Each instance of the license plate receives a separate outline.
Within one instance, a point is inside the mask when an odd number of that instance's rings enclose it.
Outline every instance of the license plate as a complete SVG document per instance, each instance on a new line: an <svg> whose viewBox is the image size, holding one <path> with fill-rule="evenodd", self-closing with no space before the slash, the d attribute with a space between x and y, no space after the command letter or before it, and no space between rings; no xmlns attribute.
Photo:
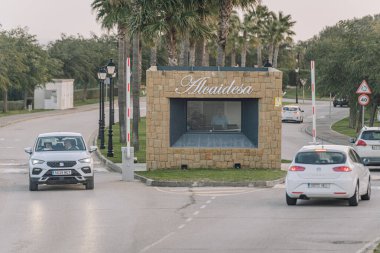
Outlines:
<svg viewBox="0 0 380 253"><path fill-rule="evenodd" d="M372 148L374 150L380 150L380 145L373 145Z"/></svg>
<svg viewBox="0 0 380 253"><path fill-rule="evenodd" d="M324 183L309 183L308 186L308 188L330 188L330 184Z"/></svg>
<svg viewBox="0 0 380 253"><path fill-rule="evenodd" d="M56 171L52 171L52 175L57 176L67 175L71 175L71 170L54 170Z"/></svg>

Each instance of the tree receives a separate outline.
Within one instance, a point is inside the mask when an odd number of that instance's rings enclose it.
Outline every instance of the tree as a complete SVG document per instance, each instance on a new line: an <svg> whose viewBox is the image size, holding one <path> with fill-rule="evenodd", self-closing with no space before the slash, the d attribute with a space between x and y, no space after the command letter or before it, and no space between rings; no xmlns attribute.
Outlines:
<svg viewBox="0 0 380 253"><path fill-rule="evenodd" d="M91 5L93 9L97 11L97 20L101 22L103 27L109 30L116 26L117 27L118 47L118 65L117 63L118 71L118 101L119 113L120 135L120 143L126 143L126 95L126 77L125 75L126 65L125 65L127 57L130 57L130 40L128 36L127 22L127 18L131 13L131 6L130 1L124 0L94 0Z"/></svg>
<svg viewBox="0 0 380 253"><path fill-rule="evenodd" d="M256 3L258 1L254 0L218 0L219 4L219 14L218 41L217 39L218 44L218 48L217 53L218 51L217 62L217 66L224 66L225 64L225 52L228 33L229 22L234 5L236 7L241 7L246 8L244 7L250 6Z"/></svg>

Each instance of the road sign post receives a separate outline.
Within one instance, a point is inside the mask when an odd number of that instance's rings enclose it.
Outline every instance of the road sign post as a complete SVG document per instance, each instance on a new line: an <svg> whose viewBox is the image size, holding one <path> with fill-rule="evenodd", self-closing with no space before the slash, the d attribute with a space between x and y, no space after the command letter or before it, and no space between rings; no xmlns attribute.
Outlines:
<svg viewBox="0 0 380 253"><path fill-rule="evenodd" d="M363 80L356 92L356 94L360 94L358 98L358 102L362 107L362 127L364 127L364 120L365 110L365 106L369 104L370 100L369 96L368 95L372 94L371 88L369 86L366 81L367 80Z"/></svg>

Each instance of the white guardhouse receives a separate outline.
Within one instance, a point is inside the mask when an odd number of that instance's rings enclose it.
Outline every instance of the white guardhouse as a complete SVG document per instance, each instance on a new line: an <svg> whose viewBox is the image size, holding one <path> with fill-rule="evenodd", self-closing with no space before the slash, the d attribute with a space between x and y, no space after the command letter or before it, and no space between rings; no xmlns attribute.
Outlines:
<svg viewBox="0 0 380 253"><path fill-rule="evenodd" d="M34 109L61 109L59 110L73 108L74 92L74 79L54 79L48 83L44 86L37 87L34 92Z"/></svg>

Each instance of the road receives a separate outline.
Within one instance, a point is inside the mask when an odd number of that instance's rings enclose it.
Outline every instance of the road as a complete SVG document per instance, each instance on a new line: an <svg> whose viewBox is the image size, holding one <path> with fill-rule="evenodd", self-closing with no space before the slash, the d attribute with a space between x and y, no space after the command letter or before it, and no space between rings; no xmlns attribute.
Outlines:
<svg viewBox="0 0 380 253"><path fill-rule="evenodd" d="M358 207L348 207L345 201L332 200L328 201L301 201L295 206L290 207L285 204L284 185L279 185L273 188L182 188L148 187L138 182L127 183L120 180L120 174L107 171L99 162L96 166L95 189L86 191L83 186L42 186L38 192L29 192L26 168L27 155L23 152L23 148L32 145L35 137L38 133L48 131L77 131L82 133L88 141L97 127L97 110L73 111L68 113L46 117L39 117L0 128L0 232L1 252L146 252L287 252L356 252L368 243L379 237L380 215L379 181L373 181L373 198L369 201L361 201ZM283 139L287 155L292 156L300 146L312 139L301 130L308 124L294 124L284 123L284 133L288 134ZM309 110L305 105L306 121L310 121ZM319 111L322 118L326 108ZM336 111L338 116L343 111Z"/></svg>
<svg viewBox="0 0 380 253"><path fill-rule="evenodd" d="M308 128L312 128L312 109L310 100L305 100L305 103L299 103L300 107L304 110L304 123L300 124L287 122L282 124L282 158L290 160L294 157L295 154L302 146L310 144L313 141L312 136L305 134ZM332 123L349 116L349 108L345 107L335 107L335 109L329 101L316 101L317 131L317 141L322 144L332 144L331 142L324 140L319 139L321 134L319 131L323 125L323 131L329 130ZM343 140L339 144L349 145L348 138L344 137L343 136Z"/></svg>

